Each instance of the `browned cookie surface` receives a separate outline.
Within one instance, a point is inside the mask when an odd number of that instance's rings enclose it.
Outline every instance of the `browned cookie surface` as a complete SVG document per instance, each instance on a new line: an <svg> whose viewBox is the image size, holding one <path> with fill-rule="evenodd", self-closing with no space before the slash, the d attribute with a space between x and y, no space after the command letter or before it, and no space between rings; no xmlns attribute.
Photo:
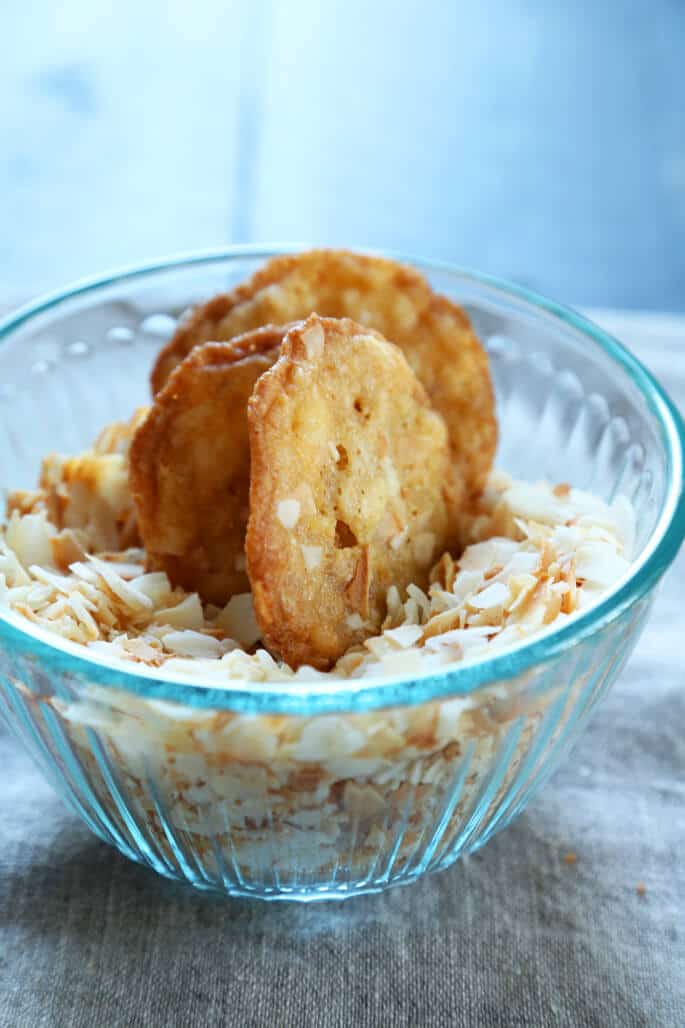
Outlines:
<svg viewBox="0 0 685 1028"><path fill-rule="evenodd" d="M277 364L257 381L248 408L252 468L246 552L256 614L266 643L294 667L304 664L326 669L352 645L379 631L385 615L387 588L427 583L429 568L449 542L451 473L447 429L400 350L377 333L351 321L312 317L292 329L285 338Z"/></svg>
<svg viewBox="0 0 685 1028"><path fill-rule="evenodd" d="M212 339L224 340L268 323L282 324L306 317L312 312L331 317L347 317L377 330L399 346L427 391L433 405L443 414L448 428L453 457L471 494L482 489L493 461L497 440L497 425L487 357L473 331L466 313L454 302L434 292L425 278L413 269L384 258L332 250L317 250L274 258L245 283L198 306L159 355L152 376L153 392L160 389L177 363L196 345Z"/></svg>
<svg viewBox="0 0 685 1028"><path fill-rule="evenodd" d="M205 601L223 605L233 594L249 590L245 567L244 540L248 513L250 465L247 419L247 404L255 382L276 360L285 329L269 326L227 342L211 342L196 348L175 370L156 398L131 447L129 475L141 536L147 552L149 568L165 570L173 583L200 594Z"/></svg>

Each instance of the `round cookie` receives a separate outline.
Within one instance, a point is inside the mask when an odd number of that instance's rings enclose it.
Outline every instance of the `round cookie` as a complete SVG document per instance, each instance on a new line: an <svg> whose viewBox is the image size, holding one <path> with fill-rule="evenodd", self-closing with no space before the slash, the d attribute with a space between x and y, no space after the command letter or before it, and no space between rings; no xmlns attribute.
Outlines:
<svg viewBox="0 0 685 1028"><path fill-rule="evenodd" d="M137 431L131 447L129 477L142 541L147 551L149 568L166 571L172 583L199 594L204 601L223 606L233 594L249 590L245 567L244 540L248 514L250 463L246 407L255 382L276 361L286 328L268 326L228 342L210 342L194 349L176 368Z"/></svg>
<svg viewBox="0 0 685 1028"><path fill-rule="evenodd" d="M497 446L497 423L487 357L461 306L434 292L425 278L413 269L389 259L337 250L316 250L271 259L250 280L194 309L159 355L152 373L153 393L159 391L175 366L194 346L209 340L226 340L264 324L282 324L307 317L311 313L338 318L347 317L376 330L399 346L427 391L434 407L444 416L448 429L453 458L471 495L483 489Z"/></svg>
<svg viewBox="0 0 685 1028"><path fill-rule="evenodd" d="M431 564L449 543L453 483L446 427L400 350L377 333L347 319L337 320L313 315L287 333L277 363L257 380L248 408L251 461L250 512L246 542L248 569L256 615L266 644L293 667L306 664L326 670L352 645L379 631L386 613L386 596L389 586L426 585Z"/></svg>

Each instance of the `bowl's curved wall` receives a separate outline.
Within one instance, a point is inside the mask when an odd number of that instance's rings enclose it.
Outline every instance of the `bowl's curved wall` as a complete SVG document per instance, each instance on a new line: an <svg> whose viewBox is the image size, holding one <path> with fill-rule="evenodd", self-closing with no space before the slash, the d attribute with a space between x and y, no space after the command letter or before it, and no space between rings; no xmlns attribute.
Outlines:
<svg viewBox="0 0 685 1028"><path fill-rule="evenodd" d="M300 716L247 714L156 702L107 685L123 685L121 674L108 682L106 669L37 644L28 633L14 631L0 650L0 713L32 753L60 794L99 836L161 873L234 894L305 899L349 895L411 880L477 847L521 810L576 737L593 706L618 674L645 621L652 587L682 537L681 483L660 396L640 369L605 340L597 346L581 321L481 278L436 267L423 269L436 287L466 306L490 355L501 428L499 465L519 478L569 481L609 499L624 493L637 510L638 550L651 547L665 518L669 545L651 574L611 609L610 615L571 637L573 648L531 647L534 663L501 666L500 680L479 689L475 674L459 699L432 699L447 694L451 682L421 681L418 705L364 712L371 705L351 697L333 715L304 688ZM43 304L0 331L0 490L33 486L41 459L50 450L75 452L88 446L104 425L148 401L147 377L154 354L189 305L246 277L262 262L264 253L207 257L132 273Z"/></svg>

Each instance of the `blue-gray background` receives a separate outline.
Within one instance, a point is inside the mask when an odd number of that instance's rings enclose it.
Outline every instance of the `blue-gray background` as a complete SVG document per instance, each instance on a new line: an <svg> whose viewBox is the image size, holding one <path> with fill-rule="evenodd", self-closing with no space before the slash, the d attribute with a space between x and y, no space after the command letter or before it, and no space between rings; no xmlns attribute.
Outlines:
<svg viewBox="0 0 685 1028"><path fill-rule="evenodd" d="M685 4L682 0L490 1L469 4L446 0L195 0L0 1L0 286L17 293L59 286L75 277L174 251L248 241L306 241L389 248L447 259L517 280L573 304L685 311Z"/></svg>

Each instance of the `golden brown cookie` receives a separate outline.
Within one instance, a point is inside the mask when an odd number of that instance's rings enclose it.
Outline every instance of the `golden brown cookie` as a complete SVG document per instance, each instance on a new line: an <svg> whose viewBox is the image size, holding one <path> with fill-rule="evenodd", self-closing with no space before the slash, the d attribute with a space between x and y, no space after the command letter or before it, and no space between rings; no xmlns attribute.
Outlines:
<svg viewBox="0 0 685 1028"><path fill-rule="evenodd" d="M199 593L204 601L223 606L233 594L249 590L245 567L244 541L248 512L250 464L246 407L255 382L276 360L285 329L269 326L227 342L207 343L197 348L175 369L134 438L130 455L130 481L141 536L147 552L149 568L165 570L174 584Z"/></svg>
<svg viewBox="0 0 685 1028"><path fill-rule="evenodd" d="M377 333L347 319L337 320L312 315L287 333L276 365L257 380L248 410L252 467L246 553L256 615L266 643L294 668L305 663L325 670L351 646L378 632L386 614L386 590L393 584L401 590L410 583L427 584L430 567L449 542L451 471L447 429L400 350Z"/></svg>
<svg viewBox="0 0 685 1028"><path fill-rule="evenodd" d="M434 293L426 279L415 270L388 259L334 250L318 250L271 259L248 281L196 308L160 353L152 373L153 392L158 392L177 363L196 345L211 339L225 340L266 323L281 324L304 318L313 312L330 317L347 317L377 330L401 348L437 410L442 413L447 423L454 461L460 469L469 493L478 492L484 485L494 457L497 441L497 425L487 357L461 307L445 297Z"/></svg>

